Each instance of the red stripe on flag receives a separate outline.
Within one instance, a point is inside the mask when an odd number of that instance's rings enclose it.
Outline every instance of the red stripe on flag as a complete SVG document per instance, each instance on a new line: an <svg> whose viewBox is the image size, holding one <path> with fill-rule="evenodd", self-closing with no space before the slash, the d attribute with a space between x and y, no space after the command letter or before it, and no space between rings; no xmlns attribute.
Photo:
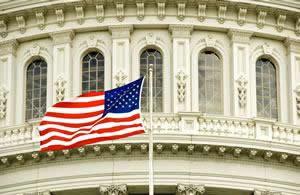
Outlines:
<svg viewBox="0 0 300 195"><path fill-rule="evenodd" d="M57 103L52 107L67 108L79 108L92 107L99 106L104 104L104 100L96 100L98 101L84 102L61 102Z"/></svg>

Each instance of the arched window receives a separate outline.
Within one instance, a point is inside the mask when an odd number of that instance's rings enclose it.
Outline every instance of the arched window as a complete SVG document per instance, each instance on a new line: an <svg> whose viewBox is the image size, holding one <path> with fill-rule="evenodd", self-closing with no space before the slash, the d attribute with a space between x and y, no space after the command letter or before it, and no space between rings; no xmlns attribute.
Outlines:
<svg viewBox="0 0 300 195"><path fill-rule="evenodd" d="M149 69L149 65L153 63L153 111L156 112L162 112L163 110L162 106L163 96L163 69L162 65L163 61L161 53L158 50L154 49L148 49L143 52L142 53L140 57L140 75L142 76L147 75ZM149 85L147 77L144 82L144 85L142 93L142 111L144 112L148 112L149 110L149 105L148 107L149 99Z"/></svg>
<svg viewBox="0 0 300 195"><path fill-rule="evenodd" d="M222 97L223 99L222 82L222 61L219 56L215 53L211 51L204 51L200 52L198 60L198 75L199 97L199 111L201 112L208 113L219 114L223 113L223 104Z"/></svg>
<svg viewBox="0 0 300 195"><path fill-rule="evenodd" d="M94 51L93 51L84 56L82 62L82 93L85 93L91 91L103 91L104 89L104 57L100 52Z"/></svg>
<svg viewBox="0 0 300 195"><path fill-rule="evenodd" d="M256 61L256 87L257 109L257 117L268 118L272 119L270 118L276 119L278 118L277 103L277 94L276 73L276 69L274 65L270 60L263 58Z"/></svg>
<svg viewBox="0 0 300 195"><path fill-rule="evenodd" d="M25 118L27 122L27 120L41 118L44 114L46 110L47 85L47 64L44 60L40 59L37 59L32 62L28 67L26 73L26 114Z"/></svg>

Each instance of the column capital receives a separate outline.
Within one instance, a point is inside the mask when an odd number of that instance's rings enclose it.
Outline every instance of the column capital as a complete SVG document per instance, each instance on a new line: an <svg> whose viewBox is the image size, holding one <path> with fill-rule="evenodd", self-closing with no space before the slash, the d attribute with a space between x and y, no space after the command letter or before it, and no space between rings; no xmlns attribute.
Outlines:
<svg viewBox="0 0 300 195"><path fill-rule="evenodd" d="M0 48L1 48L0 52L0 56L10 54L16 55L16 51L19 44L17 40L15 39L11 40L5 41L4 42L0 42Z"/></svg>
<svg viewBox="0 0 300 195"><path fill-rule="evenodd" d="M123 184L119 184L121 185L108 185L110 186L101 185L99 186L99 190L100 194L105 195L127 195L127 185Z"/></svg>
<svg viewBox="0 0 300 195"><path fill-rule="evenodd" d="M241 30L234 29L230 29L228 32L228 36L230 37L232 42L246 43L250 43L250 39L253 34L253 32Z"/></svg>
<svg viewBox="0 0 300 195"><path fill-rule="evenodd" d="M172 37L175 38L190 38L191 34L191 33L193 30L193 25L179 25L175 24L173 25L169 25L169 30L172 34Z"/></svg>
<svg viewBox="0 0 300 195"><path fill-rule="evenodd" d="M178 184L177 187L177 193L180 195L200 195L204 194L205 190L204 186L202 185L186 184Z"/></svg>
<svg viewBox="0 0 300 195"><path fill-rule="evenodd" d="M72 30L64 30L66 31L62 31L51 33L50 35L53 40L53 41L55 45L67 43L71 43L75 35L74 31Z"/></svg>
<svg viewBox="0 0 300 195"><path fill-rule="evenodd" d="M291 52L300 53L300 40L296 39L294 39L289 37L285 39L284 42L284 43L288 50L288 52Z"/></svg>
<svg viewBox="0 0 300 195"><path fill-rule="evenodd" d="M109 30L111 33L113 39L122 38L130 38L130 34L133 30L133 25L117 25L113 26L109 26Z"/></svg>

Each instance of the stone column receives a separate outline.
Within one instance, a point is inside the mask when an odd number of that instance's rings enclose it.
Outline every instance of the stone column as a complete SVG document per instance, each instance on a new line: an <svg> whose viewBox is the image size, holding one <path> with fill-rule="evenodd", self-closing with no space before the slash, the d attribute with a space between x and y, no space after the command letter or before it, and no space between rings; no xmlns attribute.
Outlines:
<svg viewBox="0 0 300 195"><path fill-rule="evenodd" d="M72 65L73 67L72 58L73 60L72 53L72 40L74 37L74 32L70 30L66 31L64 31L52 33L51 36L52 37L54 46L53 47L53 86L54 84L53 90L53 94L55 94L53 97L53 102L57 102L62 100L66 98L72 97Z"/></svg>
<svg viewBox="0 0 300 195"><path fill-rule="evenodd" d="M202 185L186 184L178 184L177 187L177 195L200 195L204 194L205 190L204 186Z"/></svg>
<svg viewBox="0 0 300 195"><path fill-rule="evenodd" d="M101 186L99 187L99 191L101 195L127 195L127 186L124 184L120 184L122 185L117 185Z"/></svg>
<svg viewBox="0 0 300 195"><path fill-rule="evenodd" d="M130 34L133 30L133 26L131 25L119 25L117 26L113 26L109 27L112 37L112 87L119 87L132 80L130 73L130 63L131 65L130 58L131 54L130 49Z"/></svg>
<svg viewBox="0 0 300 195"><path fill-rule="evenodd" d="M169 25L169 29L172 34L173 50L173 67L172 65L173 71L173 76L172 80L175 81L173 85L173 91L172 95L173 99L173 109L175 113L180 111L189 112L191 111L191 82L191 78L190 71L191 73L190 54L190 41L191 33L194 27L190 25Z"/></svg>
<svg viewBox="0 0 300 195"><path fill-rule="evenodd" d="M256 97L251 97L250 92L250 80L249 82L250 74L250 54L249 47L250 40L252 33L244 31L236 30L230 30L228 34L231 39L232 53L231 64L232 62L231 69L231 76L232 80L231 81L232 91L231 93L233 98L232 107L232 114L238 117L242 116L243 117L251 117L251 99Z"/></svg>
<svg viewBox="0 0 300 195"><path fill-rule="evenodd" d="M6 126L13 125L15 121L15 114L16 116L15 108L16 100L15 96L16 90L16 82L15 84L16 78L16 66L15 62L16 50L18 46L18 42L15 40L9 40L11 41L7 41L0 43L0 99L0 127L2 126Z"/></svg>
<svg viewBox="0 0 300 195"><path fill-rule="evenodd" d="M300 42L299 40L287 39L285 42L288 51L287 52L288 61L287 68L288 87L288 91L289 117L289 122L295 125L300 125L300 72Z"/></svg>

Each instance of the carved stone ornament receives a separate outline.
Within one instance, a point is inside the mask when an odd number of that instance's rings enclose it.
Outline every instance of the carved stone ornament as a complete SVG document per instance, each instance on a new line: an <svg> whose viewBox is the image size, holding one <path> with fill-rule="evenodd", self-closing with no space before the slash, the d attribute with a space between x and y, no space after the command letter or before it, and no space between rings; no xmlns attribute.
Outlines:
<svg viewBox="0 0 300 195"><path fill-rule="evenodd" d="M184 184L178 184L177 187L177 192L181 195L200 195L204 194L205 190L204 186L202 185Z"/></svg>
<svg viewBox="0 0 300 195"><path fill-rule="evenodd" d="M216 44L216 40L210 35L208 35L204 40L206 47L214 47Z"/></svg>
<svg viewBox="0 0 300 195"><path fill-rule="evenodd" d="M178 8L177 13L178 19L182 21L184 19L185 15L185 10L186 4L184 3L178 3L177 6Z"/></svg>
<svg viewBox="0 0 300 195"><path fill-rule="evenodd" d="M186 82L187 76L185 72L181 70L181 71L178 72L176 76L177 82L177 87L178 101L180 102L184 102L185 98L186 88Z"/></svg>
<svg viewBox="0 0 300 195"><path fill-rule="evenodd" d="M45 18L44 13L41 9L40 11L36 11L36 19L39 29L42 30L44 29L46 25L45 24Z"/></svg>
<svg viewBox="0 0 300 195"><path fill-rule="evenodd" d="M205 20L206 16L206 4L199 4L198 7L198 19L201 23L202 22Z"/></svg>
<svg viewBox="0 0 300 195"><path fill-rule="evenodd" d="M277 27L276 27L278 32L281 32L283 30L285 23L286 19L286 15L284 14L279 14L277 18Z"/></svg>
<svg viewBox="0 0 300 195"><path fill-rule="evenodd" d="M227 8L225 5L220 5L218 9L218 16L217 21L221 24L223 24L225 21L226 14Z"/></svg>
<svg viewBox="0 0 300 195"><path fill-rule="evenodd" d="M104 18L104 12L105 14L104 9L104 5L102 4L98 4L100 5L96 5L96 17L98 22L103 22Z"/></svg>
<svg viewBox="0 0 300 195"><path fill-rule="evenodd" d="M147 45L151 45L155 44L156 40L156 36L152 33L148 33L145 38Z"/></svg>
<svg viewBox="0 0 300 195"><path fill-rule="evenodd" d="M123 21L124 17L124 4L122 3L116 3L116 14L118 21L121 21L119 22Z"/></svg>
<svg viewBox="0 0 300 195"><path fill-rule="evenodd" d="M296 111L299 117L300 117L300 85L298 85L295 90L296 98Z"/></svg>
<svg viewBox="0 0 300 195"><path fill-rule="evenodd" d="M97 48L100 47L101 43L103 45L106 43L102 40L98 39L96 39L94 35L90 35L92 36L89 36L89 38L81 43L80 46L81 49L93 48Z"/></svg>
<svg viewBox="0 0 300 195"><path fill-rule="evenodd" d="M295 32L297 36L300 36L300 17L298 17L295 24Z"/></svg>
<svg viewBox="0 0 300 195"><path fill-rule="evenodd" d="M84 10L83 6L77 6L75 7L77 22L78 20L78 24L81 24L79 25L83 24L84 20Z"/></svg>
<svg viewBox="0 0 300 195"><path fill-rule="evenodd" d="M25 17L23 16L16 16L16 19L18 26L19 29L22 34L25 33L26 29L26 24Z"/></svg>
<svg viewBox="0 0 300 195"><path fill-rule="evenodd" d="M1 87L0 88L0 119L4 119L6 115L7 101L7 96L8 92L4 86L3 86Z"/></svg>
<svg viewBox="0 0 300 195"><path fill-rule="evenodd" d="M41 48L40 46L35 44L34 46L29 49L30 55L33 56L38 56L40 52Z"/></svg>
<svg viewBox="0 0 300 195"><path fill-rule="evenodd" d="M269 55L271 55L273 51L273 49L268 43L264 43L262 46L262 47L264 54Z"/></svg>
<svg viewBox="0 0 300 195"><path fill-rule="evenodd" d="M238 92L238 96L239 102L240 107L245 107L247 102L247 85L248 81L245 74L242 74L236 81L238 84L237 88Z"/></svg>
<svg viewBox="0 0 300 195"><path fill-rule="evenodd" d="M157 4L158 10L157 15L158 13L158 17L160 20L164 19L165 15L165 2L158 2Z"/></svg>
<svg viewBox="0 0 300 195"><path fill-rule="evenodd" d="M127 186L124 184L120 184L122 185L115 185L105 186L101 186L99 187L99 191L101 195L126 195L127 193Z"/></svg>
<svg viewBox="0 0 300 195"><path fill-rule="evenodd" d="M65 21L64 17L64 13L63 9L56 9L55 12L58 26L62 27L63 25L64 27L64 21Z"/></svg>
<svg viewBox="0 0 300 195"><path fill-rule="evenodd" d="M126 76L125 74L121 69L114 77L114 78L116 82L116 87L119 87L124 85L125 83L125 79L127 78L127 74Z"/></svg>
<svg viewBox="0 0 300 195"><path fill-rule="evenodd" d="M238 24L241 26L245 24L247 12L247 8L241 8L243 7L239 8L238 17Z"/></svg>
<svg viewBox="0 0 300 195"><path fill-rule="evenodd" d="M62 76L59 76L56 82L55 81L56 89L56 101L59 102L64 100L65 96L65 86L66 82L63 78Z"/></svg>
<svg viewBox="0 0 300 195"><path fill-rule="evenodd" d="M139 20L143 20L144 18L144 2L138 2L136 3L137 9L137 17Z"/></svg>
<svg viewBox="0 0 300 195"><path fill-rule="evenodd" d="M6 20L2 19L0 21L0 34L2 38L5 38L7 35L8 34L7 29L7 24Z"/></svg>
<svg viewBox="0 0 300 195"><path fill-rule="evenodd" d="M261 10L258 12L257 21L257 27L259 28L263 28L265 24L265 20L267 13L266 11Z"/></svg>

